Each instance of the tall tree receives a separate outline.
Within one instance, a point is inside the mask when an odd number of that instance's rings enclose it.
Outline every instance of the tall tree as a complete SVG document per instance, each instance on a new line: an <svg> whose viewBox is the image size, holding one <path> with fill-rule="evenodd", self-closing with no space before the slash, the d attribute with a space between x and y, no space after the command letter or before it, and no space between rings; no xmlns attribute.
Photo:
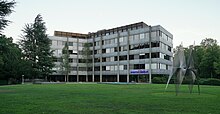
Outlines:
<svg viewBox="0 0 220 114"><path fill-rule="evenodd" d="M218 59L220 57L215 55L218 55L219 51L219 46L217 44L217 40L209 38L205 38L207 39L202 40L201 45L202 46L204 50L204 54L202 58L199 66L201 70L200 73L201 71L201 76L205 78L215 78L217 76L215 70L214 65L214 61L215 63Z"/></svg>
<svg viewBox="0 0 220 114"><path fill-rule="evenodd" d="M2 35L0 37L0 60L1 58L0 67L0 77L1 79L5 79L7 80L11 78L15 79L19 79L21 77L22 73L22 67L19 67L20 64L22 64L21 59L21 51L18 46L17 44L13 43L13 39L11 38L7 38L6 36Z"/></svg>
<svg viewBox="0 0 220 114"><path fill-rule="evenodd" d="M69 42L66 42L65 45L62 50L61 62L60 66L61 74L65 75L65 82L68 82L69 80L70 65L69 62L69 48L67 43Z"/></svg>
<svg viewBox="0 0 220 114"><path fill-rule="evenodd" d="M21 41L20 39L20 44L22 48L22 53L23 51L24 58L31 66L32 67L31 74L33 77L34 78L46 78L49 74L53 72L52 69L54 65L53 62L53 55L52 57L53 52L50 49L50 41L46 33L47 28L46 30L45 22L43 22L43 20L40 14L38 14L34 21L34 23L26 24L23 30L22 29L23 33Z"/></svg>
<svg viewBox="0 0 220 114"><path fill-rule="evenodd" d="M89 48L93 45L90 43L84 43L83 46L82 55L83 59L83 63L85 63L87 73L86 74L86 81L88 81L88 71L90 71L92 66L91 67L92 63L92 58L91 54L92 56L92 52Z"/></svg>
<svg viewBox="0 0 220 114"><path fill-rule="evenodd" d="M16 2L12 1L9 2L5 0L0 0L0 33L1 33L3 29L7 26L10 21L4 18L7 16L9 15L13 12L12 8L13 9Z"/></svg>
<svg viewBox="0 0 220 114"><path fill-rule="evenodd" d="M218 46L218 53L217 53L214 55L218 57L216 61L214 63L214 67L216 75L217 73L217 78L219 78L220 80L220 46Z"/></svg>

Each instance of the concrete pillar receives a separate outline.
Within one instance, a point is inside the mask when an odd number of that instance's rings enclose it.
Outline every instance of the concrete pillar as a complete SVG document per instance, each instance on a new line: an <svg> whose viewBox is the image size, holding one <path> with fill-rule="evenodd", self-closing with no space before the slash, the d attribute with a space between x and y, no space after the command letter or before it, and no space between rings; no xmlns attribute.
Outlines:
<svg viewBox="0 0 220 114"><path fill-rule="evenodd" d="M150 25L149 27L149 61L150 59L149 64L149 83L152 83L151 78L152 80L152 70L151 66L152 62L151 53L152 52L151 39L152 39L151 36L152 27Z"/></svg>
<svg viewBox="0 0 220 114"><path fill-rule="evenodd" d="M120 61L119 58L119 51L120 53L119 48L119 39L120 35L118 31L117 34L118 34L117 39L117 69L118 67L117 76L117 82L119 82L119 77L120 73L119 64L120 66L119 61Z"/></svg>

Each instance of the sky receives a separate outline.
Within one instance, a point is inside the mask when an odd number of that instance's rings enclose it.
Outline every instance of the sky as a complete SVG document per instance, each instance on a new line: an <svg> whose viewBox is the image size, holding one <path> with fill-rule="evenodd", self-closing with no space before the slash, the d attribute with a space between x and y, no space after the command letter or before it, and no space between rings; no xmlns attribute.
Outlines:
<svg viewBox="0 0 220 114"><path fill-rule="evenodd" d="M152 26L156 25L160 25L173 34L173 41L174 47L183 44L184 46L188 46L194 44L200 44L201 40L207 38L211 38L215 39L220 43L220 0L15 0L17 3L12 14L6 18L13 22L4 30L4 34L9 37L13 37L14 41L15 42L19 40L22 33L22 29L24 28L25 24L32 23L37 14L41 14L46 25L48 31L47 32L48 35L52 36L55 30L61 31L81 33L95 32L99 30L112 28L143 21L147 24Z"/></svg>

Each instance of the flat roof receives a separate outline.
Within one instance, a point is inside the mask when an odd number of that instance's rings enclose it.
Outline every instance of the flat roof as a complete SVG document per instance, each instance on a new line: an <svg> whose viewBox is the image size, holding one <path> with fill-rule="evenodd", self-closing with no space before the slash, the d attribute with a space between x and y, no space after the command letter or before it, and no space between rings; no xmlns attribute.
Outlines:
<svg viewBox="0 0 220 114"><path fill-rule="evenodd" d="M88 36L88 34L75 33L71 32L55 31L54 32L54 36L67 37L80 38L87 38Z"/></svg>

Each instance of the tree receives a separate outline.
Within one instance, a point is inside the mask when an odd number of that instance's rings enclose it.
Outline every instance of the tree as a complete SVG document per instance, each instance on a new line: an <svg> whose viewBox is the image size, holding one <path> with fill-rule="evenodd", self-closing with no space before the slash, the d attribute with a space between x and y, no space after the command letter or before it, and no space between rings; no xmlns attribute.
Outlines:
<svg viewBox="0 0 220 114"><path fill-rule="evenodd" d="M220 49L219 47L219 51L218 55L215 55L219 57L217 61L215 62L214 63L214 67L216 75L217 73L217 78L219 78L220 80Z"/></svg>
<svg viewBox="0 0 220 114"><path fill-rule="evenodd" d="M45 22L43 22L43 20L40 14L38 14L34 21L34 23L26 24L23 30L22 29L23 33L22 38L20 41L20 45L22 49L23 55L23 59L27 61L28 62L26 63L31 65L31 74L33 78L46 78L49 74L53 72L52 69L54 65L53 62L53 51L50 50L50 41L48 37L47 38Z"/></svg>
<svg viewBox="0 0 220 114"><path fill-rule="evenodd" d="M68 82L69 78L70 67L69 60L69 48L67 43L66 41L65 45L62 50L61 63L60 65L61 69L60 67L61 73L61 74L65 75L65 81Z"/></svg>
<svg viewBox="0 0 220 114"><path fill-rule="evenodd" d="M203 40L202 39L201 45L204 50L204 53L199 66L200 68L201 76L205 78L216 78L217 75L216 74L214 66L214 61L215 63L218 59L220 57L215 55L219 55L219 46L217 44L217 40L211 39L212 38L207 38Z"/></svg>
<svg viewBox="0 0 220 114"><path fill-rule="evenodd" d="M88 71L90 71L91 70L92 56L91 57L92 53L92 51L88 48L90 48L92 44L90 43L84 43L82 52L83 62L84 63L85 63L87 73L86 74L86 81L88 81Z"/></svg>
<svg viewBox="0 0 220 114"><path fill-rule="evenodd" d="M0 31L1 33L3 29L7 26L10 21L4 18L9 15L13 12L12 7L13 9L16 2L13 1L9 2L4 0L0 0Z"/></svg>
<svg viewBox="0 0 220 114"><path fill-rule="evenodd" d="M12 38L7 38L6 36L2 35L0 37L0 69L0 79L9 80L11 78L18 80L19 80L22 74L21 75L22 69L23 68L18 66L21 64L22 64L21 57L21 51L18 46L17 44L13 43L13 42Z"/></svg>

